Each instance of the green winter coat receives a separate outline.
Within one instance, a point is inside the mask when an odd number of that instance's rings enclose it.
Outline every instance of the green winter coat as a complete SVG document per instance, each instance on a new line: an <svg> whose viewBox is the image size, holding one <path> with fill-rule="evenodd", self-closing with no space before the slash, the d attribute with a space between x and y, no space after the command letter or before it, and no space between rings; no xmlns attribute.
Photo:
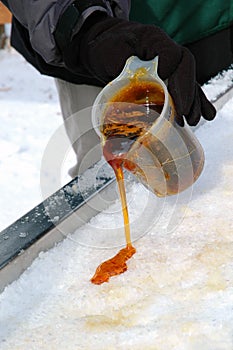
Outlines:
<svg viewBox="0 0 233 350"><path fill-rule="evenodd" d="M230 26L233 22L233 0L197 0L193 1L183 0L131 0L131 6L130 19L136 21L147 24L154 24L161 27L164 31L176 41L181 44L188 44L215 33Z"/></svg>

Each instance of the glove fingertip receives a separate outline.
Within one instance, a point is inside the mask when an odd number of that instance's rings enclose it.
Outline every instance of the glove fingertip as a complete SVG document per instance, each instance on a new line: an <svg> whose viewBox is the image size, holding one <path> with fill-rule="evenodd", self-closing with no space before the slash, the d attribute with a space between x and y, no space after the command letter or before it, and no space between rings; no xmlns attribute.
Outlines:
<svg viewBox="0 0 233 350"><path fill-rule="evenodd" d="M194 109L191 110L189 115L186 118L187 121L190 126L196 126L199 122L201 118L201 114L200 110L194 108Z"/></svg>
<svg viewBox="0 0 233 350"><path fill-rule="evenodd" d="M207 98L201 87L199 85L199 93L201 108L201 110L203 118L209 121L213 120L215 117L217 112L215 107L214 106Z"/></svg>
<svg viewBox="0 0 233 350"><path fill-rule="evenodd" d="M200 98L197 87L196 85L195 90L195 95L193 103L189 112L186 118L187 121L190 126L196 126L199 122L201 118L201 105Z"/></svg>
<svg viewBox="0 0 233 350"><path fill-rule="evenodd" d="M206 120L211 121L216 117L216 112L217 114L216 108L211 104L208 109L203 116Z"/></svg>

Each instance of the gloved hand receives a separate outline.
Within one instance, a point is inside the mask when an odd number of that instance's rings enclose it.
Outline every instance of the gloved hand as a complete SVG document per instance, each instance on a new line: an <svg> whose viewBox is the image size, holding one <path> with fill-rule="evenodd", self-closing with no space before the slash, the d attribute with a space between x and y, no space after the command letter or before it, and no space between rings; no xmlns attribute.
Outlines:
<svg viewBox="0 0 233 350"><path fill-rule="evenodd" d="M174 101L177 113L176 122L183 127L184 123L183 117L185 117L189 125L196 125L199 121L202 115L206 120L210 120L214 119L216 112L214 106L209 102L201 88L196 81L195 62L194 58L190 52L185 48L177 44L164 32L159 28L153 25L146 25L121 19L110 17L104 14L98 13L91 15L81 30L66 47L63 53L65 63L69 69L74 71L81 64L89 74L96 78L101 82L105 84L114 79L122 70L127 59L133 55L137 56L143 60L148 60L153 59L157 54L159 57L158 74L162 80L168 79L168 89Z"/></svg>

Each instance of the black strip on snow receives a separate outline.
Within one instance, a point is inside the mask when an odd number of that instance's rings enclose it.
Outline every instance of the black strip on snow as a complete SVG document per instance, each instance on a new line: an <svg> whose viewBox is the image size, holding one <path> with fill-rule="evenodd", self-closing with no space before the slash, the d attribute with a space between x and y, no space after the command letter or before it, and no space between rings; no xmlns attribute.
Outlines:
<svg viewBox="0 0 233 350"><path fill-rule="evenodd" d="M114 175L110 173L110 175L99 176L96 180L94 184L89 181L85 181L85 190L83 185L81 186L82 190L80 192L80 184L82 181L82 176L76 178L48 198L1 232L0 233L0 269L1 269L32 245L58 224L63 221L75 211L82 206L94 195L109 184L114 180Z"/></svg>

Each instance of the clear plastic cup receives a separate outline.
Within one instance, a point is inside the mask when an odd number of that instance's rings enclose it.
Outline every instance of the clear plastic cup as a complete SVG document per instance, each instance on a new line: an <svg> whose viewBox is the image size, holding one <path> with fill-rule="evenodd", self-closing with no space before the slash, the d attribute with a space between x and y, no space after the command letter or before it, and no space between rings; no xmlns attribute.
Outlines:
<svg viewBox="0 0 233 350"><path fill-rule="evenodd" d="M118 135L120 147L115 151L124 153L123 167L132 173L148 188L158 196L163 196L176 194L190 187L197 179L201 173L204 165L204 153L202 147L189 126L180 127L175 120L176 111L171 97L168 92L166 85L159 77L157 73L158 57L150 61L142 61L137 57L133 56L128 59L124 68L120 75L103 89L95 100L92 111L92 121L95 129L100 138L103 147L111 135L113 122L119 124Z"/></svg>

